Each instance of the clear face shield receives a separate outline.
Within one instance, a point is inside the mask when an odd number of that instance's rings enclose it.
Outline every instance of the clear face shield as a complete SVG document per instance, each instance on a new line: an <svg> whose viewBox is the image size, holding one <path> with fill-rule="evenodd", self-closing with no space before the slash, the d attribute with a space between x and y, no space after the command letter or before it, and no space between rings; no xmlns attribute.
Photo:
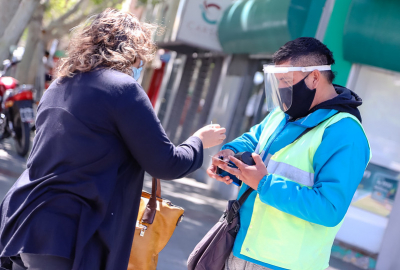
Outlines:
<svg viewBox="0 0 400 270"><path fill-rule="evenodd" d="M293 92L293 78L294 72L311 72L315 70L323 71L328 70L332 70L330 65L315 66L303 67L298 67L278 65L264 65L265 87L266 96L266 100L268 111L272 111L274 109L279 106L281 110L285 112L290 109L292 104Z"/></svg>

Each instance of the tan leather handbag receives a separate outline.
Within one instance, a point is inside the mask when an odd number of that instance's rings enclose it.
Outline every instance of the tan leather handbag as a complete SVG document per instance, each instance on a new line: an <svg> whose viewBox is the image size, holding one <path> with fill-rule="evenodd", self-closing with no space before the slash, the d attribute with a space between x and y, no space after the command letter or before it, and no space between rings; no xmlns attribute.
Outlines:
<svg viewBox="0 0 400 270"><path fill-rule="evenodd" d="M128 266L128 270L156 270L159 252L164 248L172 235L176 227L183 217L184 209L174 205L168 200L161 198L161 184L159 179L152 178L152 194L142 190L141 200L131 252Z"/></svg>

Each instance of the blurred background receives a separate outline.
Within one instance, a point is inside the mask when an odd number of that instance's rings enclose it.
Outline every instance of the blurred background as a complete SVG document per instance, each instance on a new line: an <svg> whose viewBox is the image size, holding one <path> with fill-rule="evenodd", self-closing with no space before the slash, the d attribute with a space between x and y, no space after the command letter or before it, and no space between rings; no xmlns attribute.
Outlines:
<svg viewBox="0 0 400 270"><path fill-rule="evenodd" d="M100 12L109 6L132 12L142 21L155 23L161 26L154 36L158 49L156 58L146 66L139 81L148 95L170 139L176 144L181 143L196 130L212 121L227 128L227 141L234 139L262 120L268 113L265 104L263 65L271 62L271 55L287 41L303 36L315 37L328 46L333 52L336 63L332 68L338 75L333 83L348 87L362 97L364 104L360 107L364 127L370 142L373 155L333 246L331 263L333 269L400 269L400 196L397 192L400 178L400 0L152 0L0 0L0 69L4 69L3 78L10 76L17 79L19 83L33 85L35 105L53 79L57 61L64 56L71 28L85 21L89 16ZM215 147L205 151L203 167L191 175L191 180L165 183L166 197L186 208L187 218L177 230L167 247L160 256L159 269L185 269L185 261L191 250L222 213L226 200L234 198L239 190L234 186L227 186L207 177L205 170L211 162L210 157L219 150ZM25 167L26 157L20 157L14 149L12 138L0 141L0 193L1 199ZM0 95L4 95L5 90L0 83ZM7 58L11 64L2 64Z"/></svg>

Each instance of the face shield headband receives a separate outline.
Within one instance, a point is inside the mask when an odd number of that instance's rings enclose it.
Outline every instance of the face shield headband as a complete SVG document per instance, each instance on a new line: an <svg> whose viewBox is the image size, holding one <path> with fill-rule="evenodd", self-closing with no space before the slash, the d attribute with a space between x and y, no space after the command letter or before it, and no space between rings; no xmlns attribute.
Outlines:
<svg viewBox="0 0 400 270"><path fill-rule="evenodd" d="M314 71L315 70L324 71L331 70L331 65L312 66L304 67L299 67L276 65L264 65L265 87L267 108L269 112L273 110L279 106L283 112L287 112L291 107L293 102L293 73L301 71L305 73Z"/></svg>

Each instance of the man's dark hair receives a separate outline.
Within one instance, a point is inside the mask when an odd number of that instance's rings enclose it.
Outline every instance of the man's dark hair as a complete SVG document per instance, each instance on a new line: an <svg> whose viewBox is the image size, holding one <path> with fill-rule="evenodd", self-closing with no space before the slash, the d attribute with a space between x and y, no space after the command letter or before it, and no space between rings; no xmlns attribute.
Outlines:
<svg viewBox="0 0 400 270"><path fill-rule="evenodd" d="M314 38L310 37L301 37L294 40L288 42L284 45L277 51L273 54L273 60L275 64L279 64L288 61L294 66L308 66L329 65L333 65L335 62L332 52L322 43L318 40ZM320 71L327 79L331 84L336 76L331 70L327 71Z"/></svg>

